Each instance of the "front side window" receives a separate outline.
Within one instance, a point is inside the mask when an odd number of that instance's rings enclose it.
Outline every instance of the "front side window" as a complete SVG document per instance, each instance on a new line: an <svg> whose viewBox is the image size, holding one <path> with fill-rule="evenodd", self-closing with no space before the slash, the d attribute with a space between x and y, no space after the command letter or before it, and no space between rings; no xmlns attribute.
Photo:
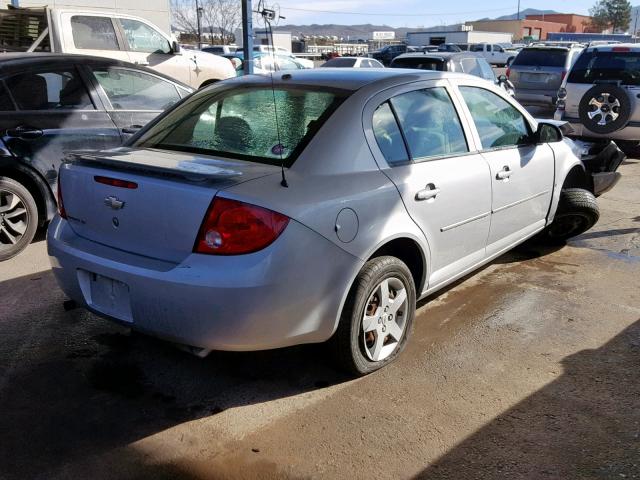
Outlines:
<svg viewBox="0 0 640 480"><path fill-rule="evenodd" d="M507 101L494 93L479 87L461 86L460 91L469 109L480 138L483 149L488 149L524 145L530 143L531 134L529 126L523 114Z"/></svg>
<svg viewBox="0 0 640 480"><path fill-rule="evenodd" d="M36 73L27 73L16 75L7 79L6 84L14 99L19 110L91 109L95 109L84 84L74 69L60 71L52 71Z"/></svg>
<svg viewBox="0 0 640 480"><path fill-rule="evenodd" d="M290 166L298 155L329 116L341 102L344 96L333 91L314 89L256 88L240 88L218 92L199 92L193 95L180 106L170 112L141 137L135 146L218 155L276 165Z"/></svg>
<svg viewBox="0 0 640 480"><path fill-rule="evenodd" d="M119 20L124 32L131 51L150 53L167 54L171 53L171 47L167 39L155 29L139 21L122 18Z"/></svg>
<svg viewBox="0 0 640 480"><path fill-rule="evenodd" d="M375 139L385 159L390 166L401 164L408 162L409 158L403 138L389 102L385 102L377 108L374 113L372 122Z"/></svg>
<svg viewBox="0 0 640 480"><path fill-rule="evenodd" d="M77 49L106 50L119 50L119 47L114 27L111 19L107 17L91 16L73 16L71 19L71 27L74 44Z"/></svg>
<svg viewBox="0 0 640 480"><path fill-rule="evenodd" d="M391 103L395 111L404 134L411 157L414 160L428 157L453 155L468 152L467 142L458 115L444 87L438 87L409 92L392 98Z"/></svg>
<svg viewBox="0 0 640 480"><path fill-rule="evenodd" d="M162 111L178 101L181 97L173 84L158 77L138 71L119 68L94 68L92 73L105 92L114 110L141 110Z"/></svg>

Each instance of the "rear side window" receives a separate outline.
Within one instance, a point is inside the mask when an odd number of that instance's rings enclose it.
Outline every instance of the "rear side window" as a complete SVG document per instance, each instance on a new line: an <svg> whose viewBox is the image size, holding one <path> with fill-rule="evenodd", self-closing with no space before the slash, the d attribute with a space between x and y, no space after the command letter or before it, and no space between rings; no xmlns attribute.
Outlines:
<svg viewBox="0 0 640 480"><path fill-rule="evenodd" d="M20 110L88 109L95 109L84 84L75 70L66 70L64 71L52 71L36 73L26 73L7 78L6 84Z"/></svg>
<svg viewBox="0 0 640 480"><path fill-rule="evenodd" d="M519 52L512 63L512 66L535 66L564 67L568 53L568 51L564 49L524 49Z"/></svg>
<svg viewBox="0 0 640 480"><path fill-rule="evenodd" d="M605 52L585 51L578 58L569 75L568 82L590 84L596 81L620 80L627 85L640 85L640 52Z"/></svg>
<svg viewBox="0 0 640 480"><path fill-rule="evenodd" d="M109 68L101 69L95 68L92 73L105 92L114 110L141 110L162 111L177 102L180 98L177 90L173 84L158 77L137 71L118 68Z"/></svg>
<svg viewBox="0 0 640 480"><path fill-rule="evenodd" d="M315 87L307 89L263 88L251 88L241 87L221 92L197 92L184 103L165 116L156 124L137 142L136 146L225 156L276 165L284 164L289 166L343 99L343 95L334 91L323 91Z"/></svg>
<svg viewBox="0 0 640 480"><path fill-rule="evenodd" d="M73 16L71 19L71 26L73 39L75 47L79 49L106 50L119 50L119 47L114 27L111 19L107 17L89 16Z"/></svg>
<svg viewBox="0 0 640 480"><path fill-rule="evenodd" d="M409 158L401 132L389 103L385 102L376 109L373 116L373 129L377 144L382 152L387 163L391 166L408 162Z"/></svg>

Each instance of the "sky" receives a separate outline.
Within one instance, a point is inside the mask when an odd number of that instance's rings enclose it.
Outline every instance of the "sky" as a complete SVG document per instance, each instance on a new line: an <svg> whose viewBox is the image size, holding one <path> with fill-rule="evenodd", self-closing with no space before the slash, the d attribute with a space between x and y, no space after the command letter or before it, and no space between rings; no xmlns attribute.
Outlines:
<svg viewBox="0 0 640 480"><path fill-rule="evenodd" d="M447 2L440 2L420 0L311 0L307 1L293 0L266 0L267 7L279 6L281 15L285 17L279 24L324 24L328 23L345 24L362 24L366 23L386 25L397 27L417 27L450 24L487 17L492 18L517 12L517 0L459 0ZM521 0L520 9L530 8L555 10L564 13L588 14L589 9L596 0ZM253 0L255 9L258 0Z"/></svg>

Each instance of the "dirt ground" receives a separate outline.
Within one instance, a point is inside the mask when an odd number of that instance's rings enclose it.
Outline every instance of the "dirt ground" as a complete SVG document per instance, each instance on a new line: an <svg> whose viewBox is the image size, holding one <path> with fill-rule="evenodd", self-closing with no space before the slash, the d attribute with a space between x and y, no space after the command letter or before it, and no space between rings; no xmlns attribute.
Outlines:
<svg viewBox="0 0 640 480"><path fill-rule="evenodd" d="M602 215L597 227L557 250L525 245L420 305L414 335L398 362L364 379L350 380L328 366L322 345L255 353L214 353L202 361L163 343L128 331L82 310L64 311L62 296L49 270L44 241L36 242L21 256L0 265L0 479L230 479L234 478L467 479L640 479L640 161L629 160L621 167L622 183L600 199Z"/></svg>

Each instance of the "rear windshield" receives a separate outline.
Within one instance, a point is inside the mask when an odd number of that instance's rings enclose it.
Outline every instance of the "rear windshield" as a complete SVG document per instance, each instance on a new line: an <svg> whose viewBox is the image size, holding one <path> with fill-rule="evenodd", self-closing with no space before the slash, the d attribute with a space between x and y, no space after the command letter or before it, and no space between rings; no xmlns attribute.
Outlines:
<svg viewBox="0 0 640 480"><path fill-rule="evenodd" d="M409 58L396 58L391 65L392 68L406 68L428 70L446 71L446 61L440 58L407 57Z"/></svg>
<svg viewBox="0 0 640 480"><path fill-rule="evenodd" d="M343 58L336 58L328 61L324 64L323 63L322 67L352 67L354 66L356 61L355 59Z"/></svg>
<svg viewBox="0 0 640 480"><path fill-rule="evenodd" d="M143 148L153 148L216 155L247 160L260 163L290 166L320 127L345 98L346 94L339 90L323 90L319 88L250 88L245 87L229 89L197 92L165 115L154 125L133 142L132 146Z"/></svg>
<svg viewBox="0 0 640 480"><path fill-rule="evenodd" d="M514 66L540 66L557 67L564 68L568 51L565 49L523 49L515 58L512 64Z"/></svg>
<svg viewBox="0 0 640 480"><path fill-rule="evenodd" d="M610 81L621 80L624 84L631 85L640 85L640 52L607 52L585 51L578 58L569 75L568 82L589 84L599 81Z"/></svg>

